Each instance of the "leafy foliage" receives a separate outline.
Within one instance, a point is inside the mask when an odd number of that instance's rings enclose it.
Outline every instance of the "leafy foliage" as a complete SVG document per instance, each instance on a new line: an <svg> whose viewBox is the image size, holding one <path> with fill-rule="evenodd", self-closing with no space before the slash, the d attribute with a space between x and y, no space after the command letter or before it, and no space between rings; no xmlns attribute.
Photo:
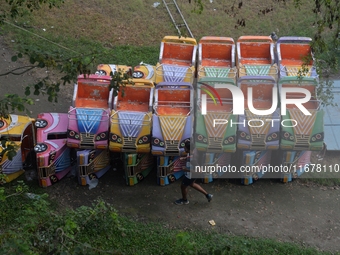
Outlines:
<svg viewBox="0 0 340 255"><path fill-rule="evenodd" d="M2 149L1 153L0 151L1 160L6 153L6 155L10 161L11 160L15 157L17 153L16 152L18 149L18 145L16 144L12 141L10 141L8 137L4 136L2 136L0 141Z"/></svg>
<svg viewBox="0 0 340 255"><path fill-rule="evenodd" d="M123 70L120 69L113 73L111 71L110 75L112 78L110 82L110 89L113 89L113 97L117 96L119 91L121 91L122 97L124 97L124 89L127 84L134 84L133 82L129 80L131 76L132 75L128 73L124 73ZM123 81L127 81L126 83Z"/></svg>
<svg viewBox="0 0 340 255"><path fill-rule="evenodd" d="M92 247L102 247L101 241L110 239L113 234L122 231L119 221L118 215L111 205L99 199L92 207L83 206L74 210L67 210L62 214L57 213L50 209L50 204L47 194L43 194L33 199L28 197L21 197L20 208L6 206L7 200L0 206L8 212L15 210L17 213L2 220L2 224L5 220L9 220L13 223L8 224L5 232L0 233L0 254L52 254L56 253L63 254L94 254L101 250ZM3 188L1 190L2 198L7 198L12 195L5 196ZM111 247L107 252L117 254ZM25 190L18 190L15 194L20 194Z"/></svg>
<svg viewBox="0 0 340 255"><path fill-rule="evenodd" d="M4 201L8 198L12 196L17 196L23 194L23 193L28 191L28 187L24 181L20 180L18 180L16 185L15 190L14 192L8 195L5 194L5 189L4 187L0 187L0 201ZM6 181L6 175L2 174L0 174L0 183L5 183Z"/></svg>
<svg viewBox="0 0 340 255"><path fill-rule="evenodd" d="M32 90L34 95L47 95L50 102L58 102L58 94L61 85L77 82L78 75L88 75L92 73L97 63L98 56L107 54L106 50L103 52L96 50L91 51L86 54L79 53L65 47L55 49L47 50L40 47L30 45L26 46L24 45L18 54L10 59L15 62L24 56L29 60L29 65L19 67L6 72L0 73L0 76L11 75L20 75L37 68L47 70L49 74L52 71L62 74L60 81L52 81L49 75L39 80L35 84L31 84L25 88L25 97L21 97L16 94L9 94L2 98L0 96L0 118L9 118L8 114L15 111L24 112L29 115L31 114L25 106L34 104L32 100L28 98L31 94ZM32 12L40 8L41 5L48 4L50 8L58 6L65 1L62 0L6 0L10 7L9 10L3 12L0 17L0 26L4 24L5 20L8 16L15 18L19 16L23 16L26 10ZM119 90L125 86L124 80L130 80L128 74L120 72L110 74L112 78L110 88L114 88L114 95L117 95ZM12 144L1 136L1 142L4 149L1 153L3 156L6 152L10 161L16 154L15 149ZM73 53L78 53L75 57Z"/></svg>
<svg viewBox="0 0 340 255"><path fill-rule="evenodd" d="M202 13L204 9L204 5L202 1L203 0L194 0L194 9L191 11L198 14L201 14ZM189 1L190 4L191 2L191 0L187 0Z"/></svg>
<svg viewBox="0 0 340 255"><path fill-rule="evenodd" d="M0 26L3 25L4 21L5 20L10 17L15 18L24 16L27 12L32 12L41 8L41 5L48 4L49 8L58 7L61 5L60 4L64 3L64 0L5 0L6 5L4 9L0 15Z"/></svg>
<svg viewBox="0 0 340 255"><path fill-rule="evenodd" d="M18 181L5 188L0 189L0 197L5 198L0 204L0 254L7 254L170 254L288 254L322 254L311 248L304 248L292 243L282 243L269 239L262 239L224 235L211 231L198 230L187 232L180 232L166 223L139 222L130 218L119 216L116 210L111 205L100 199L90 206L84 206L74 209L61 209L55 199L52 204L47 194L39 194L35 196L28 196L30 190L22 181ZM41 192L40 188L37 192Z"/></svg>
<svg viewBox="0 0 340 255"><path fill-rule="evenodd" d="M26 109L26 105L32 105L33 103L33 101L31 99L27 98L23 98L19 96L16 94L7 94L3 96L5 97L4 98L0 98L0 117L7 118L8 118L8 114L10 110L13 111L17 110L21 112L27 111L25 112L28 113L30 112Z"/></svg>
<svg viewBox="0 0 340 255"><path fill-rule="evenodd" d="M314 7L315 21L313 25L318 26L311 45L314 52L316 71L321 79L317 90L318 98L322 101L322 105L337 105L336 102L333 102L334 96L332 92L333 82L329 80L330 75L339 70L339 61L340 53L339 49L340 43L340 1L316 0L313 1ZM301 0L294 0L296 7L300 9L302 6ZM331 39L326 41L325 32L329 32L332 34ZM305 58L305 65L310 62L311 59Z"/></svg>

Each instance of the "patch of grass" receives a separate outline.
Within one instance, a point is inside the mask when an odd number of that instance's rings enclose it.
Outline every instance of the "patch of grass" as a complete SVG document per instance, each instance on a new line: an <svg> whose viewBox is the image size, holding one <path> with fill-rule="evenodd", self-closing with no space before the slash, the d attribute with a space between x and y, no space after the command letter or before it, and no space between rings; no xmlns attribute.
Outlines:
<svg viewBox="0 0 340 255"><path fill-rule="evenodd" d="M14 196L0 204L0 212L2 212L0 219L0 253L7 254L46 254L55 248L58 254L63 251L67 254L98 254L93 248L108 251L120 252L124 254L187 254L191 253L208 254L220 254L225 251L229 254L327 254L310 247L306 248L294 243L283 243L270 239L231 236L200 230L185 232L170 227L161 223L139 222L129 218L119 216L112 206L99 199L91 208L83 206L75 209L57 211L55 207L50 207L50 203L45 194L41 196L37 201L23 196ZM6 193L10 194L14 185L6 187ZM60 237L55 238L55 232Z"/></svg>
<svg viewBox="0 0 340 255"><path fill-rule="evenodd" d="M152 7L154 0L127 0L122 2L103 0L97 1L91 0L87 1L71 0L61 5L60 9L44 7L30 15L16 20L32 28L35 33L50 38L61 36L70 40L84 38L90 41L97 41L103 44L122 45L155 46L159 46L161 39L166 35L178 35L174 27L163 3L156 8ZM204 35L233 37L236 41L241 35L269 35L273 30L280 36L312 36L315 31L313 24L315 17L312 13L312 1L302 0L302 9L295 8L293 1L288 1L284 4L278 1L266 0L243 1L242 7L235 6L232 12L233 1L215 1L203 0L205 7L202 14L193 13L194 4L186 0L177 2L194 36L198 40ZM237 26L237 20L245 19L245 26ZM177 21L177 14L173 11L174 16Z"/></svg>
<svg viewBox="0 0 340 255"><path fill-rule="evenodd" d="M154 0L128 0L121 2L105 0L96 1L92 0L87 1L71 0L61 5L60 9L44 6L39 10L11 22L32 32L83 54L87 54L95 50L99 50L104 53L99 58L99 63L121 64L134 66L142 61L151 65L157 64L160 42L165 35L178 35L163 3L156 8L152 7ZM202 36L221 36L232 37L236 41L241 35L268 35L274 31L280 36L305 36L312 37L316 29L313 23L315 18L312 14L312 3L307 0L302 0L302 9L295 8L293 1L287 1L283 3L267 0L244 1L242 7L235 6L232 13L233 1L215 1L203 0L205 7L201 15L193 12L194 5L185 0L177 2L197 42ZM60 49L61 48L14 27L6 25L3 31L9 44L18 48L23 46L32 47L39 47L43 50ZM245 19L245 26L238 26L236 21ZM0 2L0 7L5 4ZM16 43L11 43L12 39Z"/></svg>
<svg viewBox="0 0 340 255"><path fill-rule="evenodd" d="M20 30L13 32L13 28L9 25L5 25L4 30L9 36L5 38L7 43L14 47L15 50L22 51L27 48L36 48L43 52L48 52L57 51L66 56L76 56L78 52L80 54L87 54L95 52L99 52L97 60L97 64L116 64L134 66L138 65L141 61L152 65L156 65L159 54L159 47L151 46L120 45L113 45L109 43L102 44L98 41L94 41L86 37L76 38L69 37L53 34L49 34L46 38L56 43L64 46L71 50L66 50L54 44L48 42L38 37L30 36L25 32ZM10 41L14 38L14 43Z"/></svg>

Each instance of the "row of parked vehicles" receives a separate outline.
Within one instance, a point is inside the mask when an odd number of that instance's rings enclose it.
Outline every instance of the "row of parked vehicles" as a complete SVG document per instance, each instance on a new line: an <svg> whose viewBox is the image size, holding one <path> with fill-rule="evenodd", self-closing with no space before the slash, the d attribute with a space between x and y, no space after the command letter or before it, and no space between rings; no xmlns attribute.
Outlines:
<svg viewBox="0 0 340 255"><path fill-rule="evenodd" d="M154 66L143 64L134 68L109 64L99 65L95 75L79 76L74 88L72 104L68 113L47 113L39 114L36 120L26 117L12 115L7 119L0 120L0 135L8 137L17 147L17 154L11 162L5 154L0 156L0 169L6 176L8 182L22 173L26 157L35 157L41 186L46 187L58 181L68 173L75 163L80 185L86 185L94 178L99 178L110 169L110 153L120 153L125 172L126 184L133 185L144 179L153 168L157 159L158 185L166 185L183 176L182 166L186 163L179 160L185 154L184 147L185 141L191 141L200 152L204 153L205 164L211 166L259 166L256 172L241 173L242 183L247 185L262 177L261 167L270 164L289 166L289 172L281 173L280 177L285 183L301 175L310 162L311 152L324 149L323 114L316 92L319 81L313 63L313 57L310 45L311 39L303 37L282 37L276 43L268 36L241 36L235 44L233 38L223 37L203 37L198 44L195 39L171 36L162 39L158 64ZM306 115L292 103L300 100L305 96L299 92L285 93L285 97L292 102L286 106L285 114L281 115L278 99L286 88L297 88L307 89L311 94L311 99L301 104L311 113ZM110 73L118 70L133 73L133 85L127 82L114 98L110 85ZM202 179L206 183L223 174L223 172L207 172ZM244 106L243 114L236 114L235 101ZM254 110L267 110L272 108L272 113L263 115L253 114ZM235 96L237 91L242 93L244 97Z"/></svg>

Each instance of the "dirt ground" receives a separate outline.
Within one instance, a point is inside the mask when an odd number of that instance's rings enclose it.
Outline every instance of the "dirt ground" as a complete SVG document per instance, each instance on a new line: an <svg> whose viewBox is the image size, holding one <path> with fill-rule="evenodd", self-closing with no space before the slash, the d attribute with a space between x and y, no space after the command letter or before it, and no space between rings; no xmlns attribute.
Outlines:
<svg viewBox="0 0 340 255"><path fill-rule="evenodd" d="M123 177L123 169L119 168L115 171L111 170L99 180L98 186L91 190L78 184L76 178L66 178L45 190L50 196L64 207L77 207L83 205L89 205L100 196L112 204L122 213L143 221L161 222L165 228L194 229L199 228L209 230L214 229L222 233L260 237L267 237L282 241L292 241L326 250L340 251L340 192L339 187L326 187L295 181L287 184L283 184L276 180L262 179L250 186L242 186L239 180L226 180L222 179L201 186L214 196L213 201L209 203L203 195L189 188L189 205L181 206L174 205L174 201L181 197L180 190L180 180L163 188L157 185L156 170L152 171L146 179L138 185L131 187L126 186ZM34 105L30 106L31 116L36 117L39 112L66 112L71 104L72 86L68 86L60 96L58 104L49 103L46 97L34 97ZM46 75L36 72L18 76L9 75L0 78L0 90L2 95L6 93L16 93L23 95L24 87L39 76ZM0 36L0 73L20 65L10 61L13 52L3 44ZM339 158L339 154L331 153L332 160ZM214 219L216 226L212 226L207 222Z"/></svg>

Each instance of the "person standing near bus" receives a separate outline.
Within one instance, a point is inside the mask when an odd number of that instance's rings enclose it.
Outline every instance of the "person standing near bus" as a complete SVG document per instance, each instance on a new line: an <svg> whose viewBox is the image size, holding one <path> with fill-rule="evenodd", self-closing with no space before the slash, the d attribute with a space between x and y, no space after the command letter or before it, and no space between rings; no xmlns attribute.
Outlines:
<svg viewBox="0 0 340 255"><path fill-rule="evenodd" d="M187 157L181 157L181 160L186 160L186 166L183 166L183 170L185 173L182 182L181 186L182 198L175 201L175 204L179 205L188 204L189 204L189 202L187 198L187 187L190 186L196 190L200 192L205 195L209 202L211 201L213 196L212 194L209 194L198 184L194 182L197 180L191 177L191 171L190 173L191 166L190 159L192 158L190 147L190 141L186 141L185 144L184 148L186 153L187 153Z"/></svg>

